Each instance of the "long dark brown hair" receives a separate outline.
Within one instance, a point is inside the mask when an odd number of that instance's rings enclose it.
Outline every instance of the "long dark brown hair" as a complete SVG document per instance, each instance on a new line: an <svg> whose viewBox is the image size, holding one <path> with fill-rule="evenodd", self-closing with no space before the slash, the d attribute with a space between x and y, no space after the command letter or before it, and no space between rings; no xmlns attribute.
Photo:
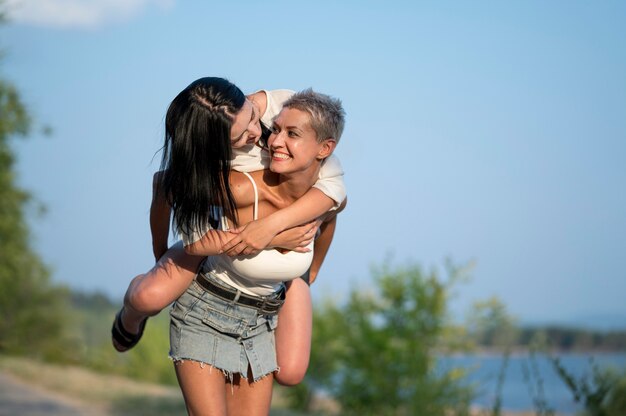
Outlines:
<svg viewBox="0 0 626 416"><path fill-rule="evenodd" d="M221 207L223 213L236 223L236 207L229 186L229 175L232 157L230 132L234 117L242 108L245 102L245 96L239 88L225 79L213 77L197 79L177 95L168 108L165 123L165 139L161 164L162 171L160 191L166 195L173 209L173 219L178 229L187 232L206 229L215 207Z"/></svg>

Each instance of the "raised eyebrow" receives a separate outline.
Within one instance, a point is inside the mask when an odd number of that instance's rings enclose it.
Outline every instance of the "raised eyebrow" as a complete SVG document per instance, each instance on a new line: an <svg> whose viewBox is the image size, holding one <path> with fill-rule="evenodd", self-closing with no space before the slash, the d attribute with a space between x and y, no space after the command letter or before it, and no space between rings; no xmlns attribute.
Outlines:
<svg viewBox="0 0 626 416"><path fill-rule="evenodd" d="M295 126L286 126L285 129L288 129L293 130L298 132L302 132L302 131L299 127Z"/></svg>

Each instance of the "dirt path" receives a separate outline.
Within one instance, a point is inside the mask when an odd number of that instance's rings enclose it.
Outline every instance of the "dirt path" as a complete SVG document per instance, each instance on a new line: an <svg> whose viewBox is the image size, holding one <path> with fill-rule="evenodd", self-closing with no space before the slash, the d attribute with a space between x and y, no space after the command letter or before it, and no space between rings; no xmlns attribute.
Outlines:
<svg viewBox="0 0 626 416"><path fill-rule="evenodd" d="M85 415L94 416L107 416L99 410L93 408L87 404L66 398L58 394L28 384L5 372L0 372L0 416L81 416Z"/></svg>

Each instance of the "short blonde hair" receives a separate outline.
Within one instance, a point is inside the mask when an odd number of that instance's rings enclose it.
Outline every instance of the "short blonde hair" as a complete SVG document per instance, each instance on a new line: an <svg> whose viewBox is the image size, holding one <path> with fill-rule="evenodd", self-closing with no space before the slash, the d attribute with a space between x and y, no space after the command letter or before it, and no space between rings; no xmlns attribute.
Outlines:
<svg viewBox="0 0 626 416"><path fill-rule="evenodd" d="M318 143L328 139L333 139L338 142L343 132L345 121L345 113L340 100L325 94L315 92L310 88L293 94L283 105L283 108L292 108L307 112L310 116L310 125L316 132Z"/></svg>

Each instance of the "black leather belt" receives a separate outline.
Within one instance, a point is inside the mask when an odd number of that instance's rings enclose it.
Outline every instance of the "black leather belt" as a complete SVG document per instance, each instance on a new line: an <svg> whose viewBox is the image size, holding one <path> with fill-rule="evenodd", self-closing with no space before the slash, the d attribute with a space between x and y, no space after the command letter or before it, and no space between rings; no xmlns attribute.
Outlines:
<svg viewBox="0 0 626 416"><path fill-rule="evenodd" d="M223 299L258 309L262 313L266 315L272 315L278 313L285 300L285 291L284 286L275 294L271 295L271 297L254 297L240 292L237 298L238 291L233 289L229 289L216 284L207 279L203 274L198 274L196 280L199 285L207 291L210 292Z"/></svg>

